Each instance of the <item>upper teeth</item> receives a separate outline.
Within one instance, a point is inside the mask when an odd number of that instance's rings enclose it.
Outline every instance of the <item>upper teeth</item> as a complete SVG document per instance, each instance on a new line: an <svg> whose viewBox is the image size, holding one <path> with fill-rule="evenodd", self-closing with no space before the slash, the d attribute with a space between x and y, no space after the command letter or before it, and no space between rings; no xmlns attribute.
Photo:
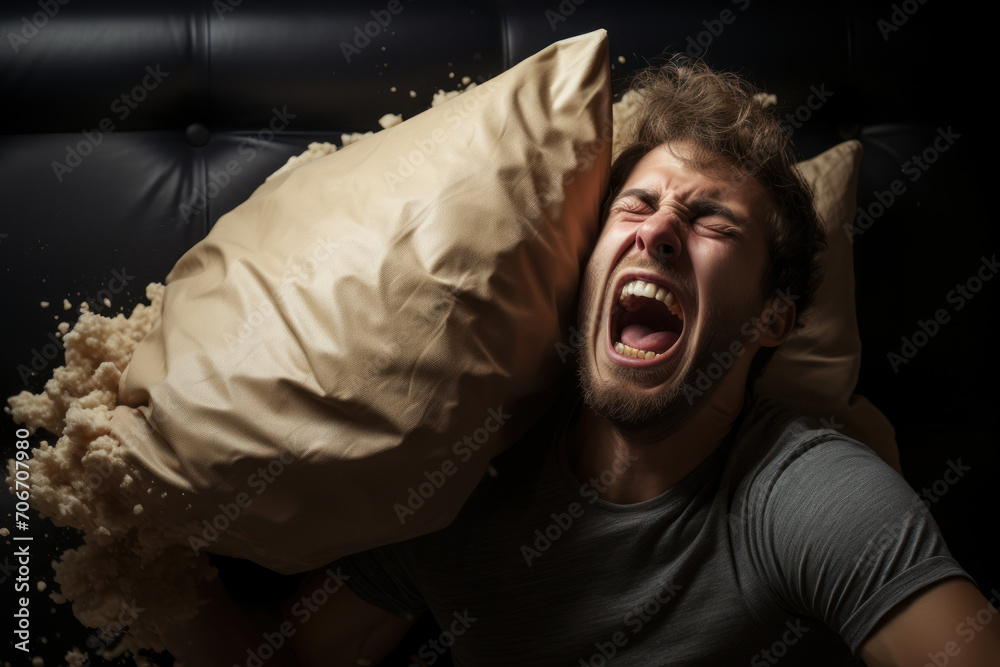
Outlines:
<svg viewBox="0 0 1000 667"><path fill-rule="evenodd" d="M653 298L666 304L669 310L680 319L684 318L681 310L677 304L673 293L663 287L651 282L647 282L640 280L632 280L625 284L622 289L619 298L622 303L629 296L633 295L642 296L648 298Z"/></svg>

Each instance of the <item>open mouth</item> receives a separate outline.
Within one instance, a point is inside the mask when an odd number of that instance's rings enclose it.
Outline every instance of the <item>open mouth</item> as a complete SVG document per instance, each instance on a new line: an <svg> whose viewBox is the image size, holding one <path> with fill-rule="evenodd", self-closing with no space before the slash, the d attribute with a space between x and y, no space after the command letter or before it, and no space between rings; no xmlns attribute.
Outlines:
<svg viewBox="0 0 1000 667"><path fill-rule="evenodd" d="M655 363L662 360L675 345L682 335L684 327L684 312L673 293L666 286L647 280L632 278L624 281L618 289L617 300L611 309L609 340L612 349L618 357Z"/></svg>

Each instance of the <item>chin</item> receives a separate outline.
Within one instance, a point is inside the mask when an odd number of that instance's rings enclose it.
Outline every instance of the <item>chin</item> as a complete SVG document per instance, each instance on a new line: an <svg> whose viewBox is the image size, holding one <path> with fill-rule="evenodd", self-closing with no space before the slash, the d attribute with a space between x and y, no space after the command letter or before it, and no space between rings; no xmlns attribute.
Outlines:
<svg viewBox="0 0 1000 667"><path fill-rule="evenodd" d="M633 431L645 430L672 431L680 428L690 420L708 400L712 391L705 392L702 396L692 396L686 390L694 376L691 371L671 378L653 388L648 386L649 374L643 370L621 366L612 366L613 379L600 379L593 366L593 355L586 352L588 346L582 346L579 355L578 376L585 404L597 415L613 424L618 430Z"/></svg>

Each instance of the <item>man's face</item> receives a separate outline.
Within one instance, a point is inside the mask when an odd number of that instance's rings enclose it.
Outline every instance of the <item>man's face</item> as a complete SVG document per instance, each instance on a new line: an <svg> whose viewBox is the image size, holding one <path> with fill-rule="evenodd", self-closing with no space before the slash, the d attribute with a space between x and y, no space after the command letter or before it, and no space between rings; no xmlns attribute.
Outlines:
<svg viewBox="0 0 1000 667"><path fill-rule="evenodd" d="M699 369L706 370L716 359L712 353L728 353L734 343L747 341L739 330L763 309L760 286L768 255L763 224L768 208L768 194L754 178L739 178L739 172L726 173L724 179L703 175L674 156L665 145L646 154L631 173L611 207L610 214L585 271L580 301L580 328L587 340L580 352L580 375L586 403L598 414L625 428L681 427L708 399L725 377L718 378L702 396L694 397L684 389L695 384ZM684 144L673 149L684 156Z"/></svg>

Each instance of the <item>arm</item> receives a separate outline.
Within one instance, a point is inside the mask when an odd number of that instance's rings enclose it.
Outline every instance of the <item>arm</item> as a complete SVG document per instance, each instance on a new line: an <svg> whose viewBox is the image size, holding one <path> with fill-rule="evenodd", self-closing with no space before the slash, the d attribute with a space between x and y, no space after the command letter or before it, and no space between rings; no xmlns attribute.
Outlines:
<svg viewBox="0 0 1000 667"><path fill-rule="evenodd" d="M954 667L983 667L1000 665L1000 618L998 612L969 580L962 578L949 578L927 587L895 607L877 625L860 646L859 655L869 667L889 667L932 664Z"/></svg>
<svg viewBox="0 0 1000 667"><path fill-rule="evenodd" d="M407 620L394 615L361 599L339 578L329 576L329 569L315 570L305 577L293 597L284 601L281 606L284 620L295 629L290 643L302 667L356 667L360 665L375 665L386 656L405 635L418 617Z"/></svg>

